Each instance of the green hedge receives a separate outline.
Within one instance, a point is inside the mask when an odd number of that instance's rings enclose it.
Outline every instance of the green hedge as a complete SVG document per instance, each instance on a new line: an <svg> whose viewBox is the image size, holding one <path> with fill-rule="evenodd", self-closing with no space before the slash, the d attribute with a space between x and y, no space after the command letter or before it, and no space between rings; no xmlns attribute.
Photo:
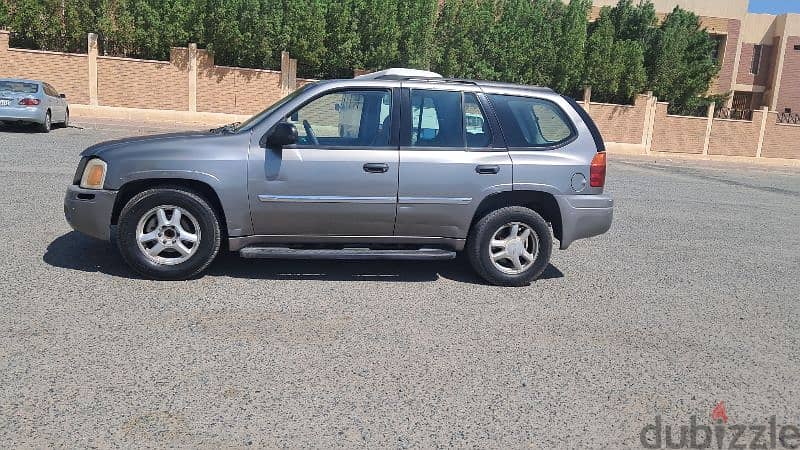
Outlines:
<svg viewBox="0 0 800 450"><path fill-rule="evenodd" d="M447 76L490 79L548 86L576 97L587 83L593 86L593 99L627 103L639 92L652 89L659 98L670 101L678 112L712 100L703 98L719 68L711 56L714 44L693 13L676 8L662 24L658 24L652 3L633 4L631 0L622 0L615 8L604 8L598 21L589 24L590 0L445 0L434 0L0 0L0 25L15 30L13 45L57 51L85 51L87 32L97 32L102 54L151 59L168 59L170 47L195 42L213 52L219 65L261 68L277 68L281 50L287 50L298 60L300 76L321 78L351 76L353 68L376 69L398 66L436 70Z"/></svg>

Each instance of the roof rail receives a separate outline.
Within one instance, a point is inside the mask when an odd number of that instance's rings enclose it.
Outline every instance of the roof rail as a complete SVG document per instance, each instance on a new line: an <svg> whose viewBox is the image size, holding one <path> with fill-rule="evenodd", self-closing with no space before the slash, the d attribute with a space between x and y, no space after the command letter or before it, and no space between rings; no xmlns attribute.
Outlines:
<svg viewBox="0 0 800 450"><path fill-rule="evenodd" d="M365 80L392 79L396 80L411 79L443 79L442 75L430 71L401 68L392 68L381 71L367 74L356 77L356 79Z"/></svg>

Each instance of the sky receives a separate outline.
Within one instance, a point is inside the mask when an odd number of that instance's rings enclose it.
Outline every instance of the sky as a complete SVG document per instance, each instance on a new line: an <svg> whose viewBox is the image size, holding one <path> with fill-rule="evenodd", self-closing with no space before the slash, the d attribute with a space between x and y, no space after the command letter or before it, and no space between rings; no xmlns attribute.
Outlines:
<svg viewBox="0 0 800 450"><path fill-rule="evenodd" d="M783 14L784 13L800 13L800 0L750 0L750 12L757 13Z"/></svg>

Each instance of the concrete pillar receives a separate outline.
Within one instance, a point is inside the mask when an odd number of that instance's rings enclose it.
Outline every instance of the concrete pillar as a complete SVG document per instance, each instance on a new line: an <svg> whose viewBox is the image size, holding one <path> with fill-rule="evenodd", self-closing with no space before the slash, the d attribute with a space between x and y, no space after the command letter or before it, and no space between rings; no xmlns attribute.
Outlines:
<svg viewBox="0 0 800 450"><path fill-rule="evenodd" d="M197 112L197 89L198 67L197 61L198 59L198 51L196 43L190 43L188 47L188 96L189 94L188 103L190 112Z"/></svg>
<svg viewBox="0 0 800 450"><path fill-rule="evenodd" d="M761 109L762 115L761 122L759 139L756 154L756 158L762 158L762 153L765 135L767 122L769 115L769 108L765 106Z"/></svg>
<svg viewBox="0 0 800 450"><path fill-rule="evenodd" d="M647 91L646 94L645 110L643 126L642 131L642 137L641 144L646 151L647 140L649 128L649 124L651 117L652 110L651 103L653 99L653 95L652 91ZM638 95L637 100L638 102Z"/></svg>
<svg viewBox="0 0 800 450"><path fill-rule="evenodd" d="M283 51L281 54L281 66L280 87L281 91L285 94L289 92L289 84L290 62L290 57L289 52Z"/></svg>
<svg viewBox="0 0 800 450"><path fill-rule="evenodd" d="M708 105L707 116L707 125L703 150L703 155L708 155L708 152L710 144L711 133L712 129L715 110L715 105L716 104L712 103Z"/></svg>
<svg viewBox="0 0 800 450"><path fill-rule="evenodd" d="M583 104L588 105L591 101L592 87L590 86L586 86L584 87L584 91Z"/></svg>
<svg viewBox="0 0 800 450"><path fill-rule="evenodd" d="M652 96L652 92L647 93L651 95L649 105L648 103L649 115L649 122L647 123L646 132L645 153L648 154L652 151L652 144L654 133L655 124L658 102L658 97Z"/></svg>
<svg viewBox="0 0 800 450"><path fill-rule="evenodd" d="M289 59L289 67L288 90L293 92L297 87L297 59Z"/></svg>
<svg viewBox="0 0 800 450"><path fill-rule="evenodd" d="M94 33L88 33L88 47L87 45L88 52L88 82L89 104L95 106L99 105L98 96L98 65L97 61L98 55L98 36Z"/></svg>
<svg viewBox="0 0 800 450"><path fill-rule="evenodd" d="M0 30L0 51L4 52L8 50L9 46L10 36L10 32L6 30Z"/></svg>

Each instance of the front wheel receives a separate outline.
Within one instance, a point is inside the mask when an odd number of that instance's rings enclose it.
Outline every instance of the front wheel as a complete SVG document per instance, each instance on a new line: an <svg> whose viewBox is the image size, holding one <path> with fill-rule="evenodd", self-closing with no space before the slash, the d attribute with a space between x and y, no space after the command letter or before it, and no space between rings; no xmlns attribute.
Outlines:
<svg viewBox="0 0 800 450"><path fill-rule="evenodd" d="M467 253L471 264L478 274L489 283L502 286L526 286L541 275L549 263L552 251L553 239L548 223L536 212L524 207L515 206L498 209L481 218L473 227L468 238Z"/></svg>
<svg viewBox="0 0 800 450"><path fill-rule="evenodd" d="M219 251L221 243L220 227L218 217L214 210L204 198L193 192L179 188L168 187L148 190L137 195L129 201L120 214L117 230L117 243L123 258L130 267L146 277L161 280L181 280L191 278L201 273L211 264Z"/></svg>
<svg viewBox="0 0 800 450"><path fill-rule="evenodd" d="M65 114L64 121L57 126L60 128L67 128L69 127L70 119L70 115L69 110L66 110Z"/></svg>

